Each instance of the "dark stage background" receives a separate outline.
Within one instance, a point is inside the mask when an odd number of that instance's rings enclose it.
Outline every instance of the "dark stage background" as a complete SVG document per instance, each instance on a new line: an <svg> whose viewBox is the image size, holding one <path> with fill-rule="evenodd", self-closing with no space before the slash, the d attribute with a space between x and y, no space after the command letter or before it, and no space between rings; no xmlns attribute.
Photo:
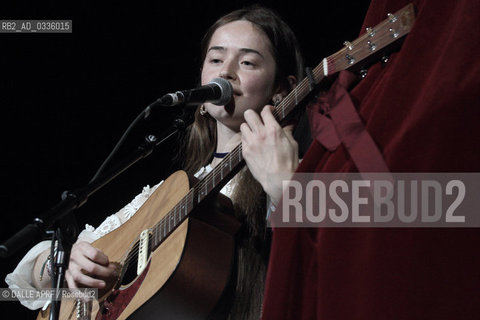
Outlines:
<svg viewBox="0 0 480 320"><path fill-rule="evenodd" d="M0 111L2 115L1 154L2 189L1 194L1 242L59 202L62 191L85 186L132 120L149 104L165 93L195 87L199 69L198 53L201 38L206 30L220 15L254 2L250 1L159 1L147 4L136 2L106 4L100 1L82 1L78 4L67 4L55 1L32 2L10 1L0 3L0 19L73 19L73 34L0 34ZM358 35L369 1L324 0L320 1L265 1L259 2L275 9L292 27L298 37L308 65L314 67L325 57L340 49L344 40L354 40ZM157 150L147 159L137 164L93 196L75 213L81 230L86 222L96 226L107 216L114 213L139 193L144 185L157 183L171 172L171 161L176 143L172 141ZM156 109L149 121L142 122L129 137L121 151L120 157L133 151L147 133L161 133L169 124L175 114L174 110ZM26 253L26 249L7 259L1 259L1 287L7 287L3 280ZM28 318L37 315L15 302L1 302L0 308L3 312L14 311L19 318Z"/></svg>

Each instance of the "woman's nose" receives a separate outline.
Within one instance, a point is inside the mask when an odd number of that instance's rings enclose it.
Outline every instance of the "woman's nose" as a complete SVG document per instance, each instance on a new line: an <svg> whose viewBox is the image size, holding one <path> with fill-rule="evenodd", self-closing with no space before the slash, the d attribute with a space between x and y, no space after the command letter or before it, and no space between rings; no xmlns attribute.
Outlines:
<svg viewBox="0 0 480 320"><path fill-rule="evenodd" d="M237 76L233 68L230 64L225 64L218 76L227 80L235 80Z"/></svg>

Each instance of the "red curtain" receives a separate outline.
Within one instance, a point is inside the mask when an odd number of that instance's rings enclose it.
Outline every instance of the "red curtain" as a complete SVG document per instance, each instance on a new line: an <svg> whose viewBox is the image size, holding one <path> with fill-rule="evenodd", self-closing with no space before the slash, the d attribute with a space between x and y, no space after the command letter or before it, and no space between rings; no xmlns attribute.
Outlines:
<svg viewBox="0 0 480 320"><path fill-rule="evenodd" d="M480 230L461 228L276 228L273 233L273 240L264 301L263 319L480 319ZM368 74L350 93L355 108L391 172L480 172L480 2L473 0L415 0L416 20L400 51L392 55L386 64L377 63L369 69ZM298 172L357 172L357 166L343 143L335 150L328 150L315 139L299 167ZM386 18L387 13L393 13L405 6L409 1L401 0L373 0L365 18L363 27L374 26Z"/></svg>

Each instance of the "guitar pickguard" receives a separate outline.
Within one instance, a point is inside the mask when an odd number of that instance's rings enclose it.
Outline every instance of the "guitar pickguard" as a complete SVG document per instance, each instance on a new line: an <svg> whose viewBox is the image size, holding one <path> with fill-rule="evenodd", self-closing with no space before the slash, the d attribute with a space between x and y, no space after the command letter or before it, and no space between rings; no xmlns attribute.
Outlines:
<svg viewBox="0 0 480 320"><path fill-rule="evenodd" d="M102 304L98 313L97 312L96 320L110 320L117 319L122 313L136 294L143 282L149 270L151 261L150 261L145 268L140 276L132 283L127 287L114 290Z"/></svg>

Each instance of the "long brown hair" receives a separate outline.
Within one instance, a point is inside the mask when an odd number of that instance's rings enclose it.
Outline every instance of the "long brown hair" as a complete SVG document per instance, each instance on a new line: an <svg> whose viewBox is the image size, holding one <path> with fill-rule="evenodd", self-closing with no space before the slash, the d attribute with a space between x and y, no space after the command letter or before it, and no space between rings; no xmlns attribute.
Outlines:
<svg viewBox="0 0 480 320"><path fill-rule="evenodd" d="M241 242L237 252L237 275L234 302L228 318L235 319L258 319L260 315L270 243L266 226L266 199L262 187L253 177L246 167L234 177L235 185L232 200L236 216L244 221L244 226L247 234ZM291 29L276 13L269 9L256 5L229 13L218 20L208 29L201 43L201 64L205 59L209 44L214 33L219 27L238 20L247 20L255 25L267 35L276 64L275 86L283 85L290 89L287 76L294 75L299 81L303 74L303 60L300 49L295 36ZM208 115L201 116L198 108L195 113L195 122L187 129L184 150L184 168L189 174L193 174L210 162L217 143L216 121Z"/></svg>

